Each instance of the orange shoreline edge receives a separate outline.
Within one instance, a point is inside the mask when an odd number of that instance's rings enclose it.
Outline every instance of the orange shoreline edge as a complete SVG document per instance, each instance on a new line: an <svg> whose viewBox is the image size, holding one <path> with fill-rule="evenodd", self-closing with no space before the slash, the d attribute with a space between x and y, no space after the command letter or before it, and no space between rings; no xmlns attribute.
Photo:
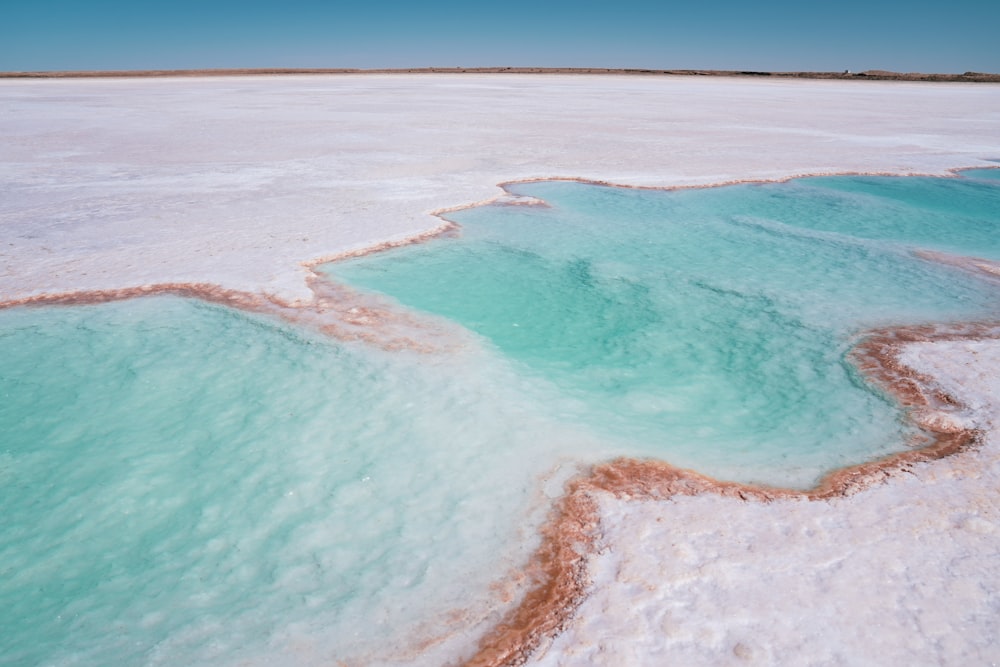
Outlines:
<svg viewBox="0 0 1000 667"><path fill-rule="evenodd" d="M545 640L558 636L588 593L587 565L600 546L599 493L627 500L658 500L711 493L741 501L768 502L781 499L819 501L849 496L911 469L914 464L942 459L979 446L985 437L981 430L964 428L948 416L963 407L959 401L936 386L934 380L901 364L898 356L905 345L918 342L1000 339L1000 322L989 321L880 328L866 333L847 357L869 382L895 398L922 434L913 448L828 473L809 491L722 481L659 460L622 458L598 465L571 480L541 529L541 543L523 571L531 583L521 602L481 639L474 655L460 664L470 667L508 667L524 664ZM340 341L362 341L390 351L438 352L449 348L446 334L438 345L434 329L425 322L324 277L314 269L320 264L459 233L460 227L444 217L447 213L486 204L547 205L530 197L521 202L508 188L519 183L559 180L613 187L667 190L777 181L751 180L709 185L671 187L631 186L574 178L546 178L500 183L512 202L502 197L434 212L444 223L433 230L411 237L302 263L310 272L307 282L315 297L308 303L290 303L276 297L223 288L209 283L166 283L115 289L46 294L0 301L0 308L95 304L158 295L175 295L271 316L299 325L310 326ZM943 263L1000 283L1000 264L985 260L921 251L915 254L929 262ZM850 174L896 176L900 174Z"/></svg>

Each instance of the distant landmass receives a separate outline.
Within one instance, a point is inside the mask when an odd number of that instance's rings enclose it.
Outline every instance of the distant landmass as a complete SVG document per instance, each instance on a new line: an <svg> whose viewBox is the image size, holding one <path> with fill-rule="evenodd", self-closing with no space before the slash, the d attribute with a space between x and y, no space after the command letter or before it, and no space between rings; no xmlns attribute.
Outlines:
<svg viewBox="0 0 1000 667"><path fill-rule="evenodd" d="M422 68L368 69L338 68L268 68L222 69L59 71L15 72L0 72L0 78L93 78L267 75L353 74L418 73L575 74L609 74L614 75L760 77L855 80L956 82L1000 83L1000 74L968 71L960 74L922 73L902 73L883 70L869 70L861 72L813 72L807 71L785 72L681 69L649 69L508 67L426 67Z"/></svg>

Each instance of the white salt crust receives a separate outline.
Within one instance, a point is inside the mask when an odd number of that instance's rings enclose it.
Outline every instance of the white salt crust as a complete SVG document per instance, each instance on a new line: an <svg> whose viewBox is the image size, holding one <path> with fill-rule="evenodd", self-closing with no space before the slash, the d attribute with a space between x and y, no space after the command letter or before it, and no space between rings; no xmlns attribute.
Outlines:
<svg viewBox="0 0 1000 667"><path fill-rule="evenodd" d="M1000 663L1000 447L1000 340L910 343L900 359L916 371L930 376L967 407L960 416L967 426L988 431L984 446L941 460L917 464L885 483L850 496L827 501L779 500L767 503L706 495L655 502L616 500L609 495L600 500L603 550L589 562L590 592L562 634L538 651L530 664L535 666L780 664L787 665L983 665Z"/></svg>
<svg viewBox="0 0 1000 667"><path fill-rule="evenodd" d="M0 80L0 297L7 301L45 293L119 288L159 283L211 283L227 289L270 293L288 300L311 299L302 263L425 232L442 224L431 212L498 197L501 181L569 177L645 186L690 186L746 179L779 179L802 174L848 172L943 173L952 168L995 165L984 160L1000 157L1000 86L987 85L569 75L400 74L265 77L67 80Z"/></svg>

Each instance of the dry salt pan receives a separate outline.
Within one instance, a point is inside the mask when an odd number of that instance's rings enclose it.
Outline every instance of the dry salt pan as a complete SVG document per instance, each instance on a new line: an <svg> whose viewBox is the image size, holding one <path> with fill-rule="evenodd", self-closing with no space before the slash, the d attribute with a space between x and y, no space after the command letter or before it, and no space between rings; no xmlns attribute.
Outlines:
<svg viewBox="0 0 1000 667"><path fill-rule="evenodd" d="M838 172L945 174L948 169L991 165L988 158L1000 158L1000 132L996 131L1000 92L996 86L821 81L577 76L374 75L368 76L263 77L98 80L0 81L4 105L0 136L4 273L0 274L0 292L6 300L38 294L168 283L206 283L253 293L262 291L288 300L312 298L301 263L422 233L441 225L430 213L500 196L499 182L522 179L570 177L644 186L682 186Z"/></svg>

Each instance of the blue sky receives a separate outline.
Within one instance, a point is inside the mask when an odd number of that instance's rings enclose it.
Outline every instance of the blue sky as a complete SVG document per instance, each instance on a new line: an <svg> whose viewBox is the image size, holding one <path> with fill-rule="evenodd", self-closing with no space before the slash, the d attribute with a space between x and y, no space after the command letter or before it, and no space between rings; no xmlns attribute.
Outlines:
<svg viewBox="0 0 1000 667"><path fill-rule="evenodd" d="M845 70L885 69L899 71L947 72L981 71L1000 72L1000 0L902 1L873 0L820 3L805 0L756 3L725 0L587 2L514 0L492 3L438 1L416 2L350 2L234 0L134 0L11 0L0 14L0 71L176 68L279 67L569 66L762 70Z"/></svg>

